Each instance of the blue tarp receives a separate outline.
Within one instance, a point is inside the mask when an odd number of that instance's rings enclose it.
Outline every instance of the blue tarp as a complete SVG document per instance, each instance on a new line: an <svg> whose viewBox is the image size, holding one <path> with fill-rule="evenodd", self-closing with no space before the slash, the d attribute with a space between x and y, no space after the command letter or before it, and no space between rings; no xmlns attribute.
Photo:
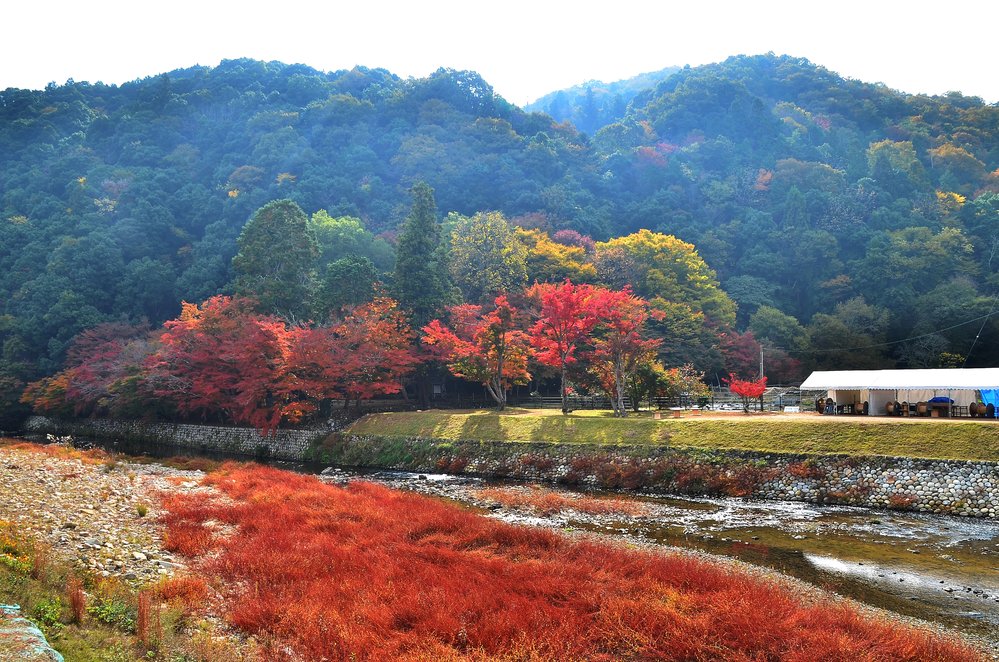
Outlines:
<svg viewBox="0 0 999 662"><path fill-rule="evenodd" d="M932 398L927 402L934 403L947 403L954 404L954 400L943 396L937 396Z"/></svg>
<svg viewBox="0 0 999 662"><path fill-rule="evenodd" d="M980 391L983 402L987 405L992 404L999 413L999 389L982 389Z"/></svg>

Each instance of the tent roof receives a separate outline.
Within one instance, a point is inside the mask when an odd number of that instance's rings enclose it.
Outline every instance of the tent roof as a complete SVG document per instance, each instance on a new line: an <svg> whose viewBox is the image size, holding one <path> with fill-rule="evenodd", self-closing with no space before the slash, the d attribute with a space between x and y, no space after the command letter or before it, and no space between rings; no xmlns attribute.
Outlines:
<svg viewBox="0 0 999 662"><path fill-rule="evenodd" d="M919 390L962 390L995 389L999 388L999 368L968 368L964 369L927 369L879 370L815 371L801 385L800 389L829 390L902 390L906 389Z"/></svg>

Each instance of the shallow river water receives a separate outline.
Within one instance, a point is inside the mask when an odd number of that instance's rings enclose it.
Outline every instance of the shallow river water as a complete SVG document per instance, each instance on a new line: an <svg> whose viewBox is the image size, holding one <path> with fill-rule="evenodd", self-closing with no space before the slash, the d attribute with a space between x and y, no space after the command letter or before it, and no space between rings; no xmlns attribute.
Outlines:
<svg viewBox="0 0 999 662"><path fill-rule="evenodd" d="M635 541L690 548L774 569L834 592L883 609L937 623L988 642L993 649L999 652L999 522L861 508L733 498L688 498L607 494L590 496L640 503L645 512L637 515L612 514L594 515L568 510L546 515L529 508L503 506L478 497L478 490L488 486L483 480L462 477L384 472L353 474L339 470L330 473L333 480L360 478L443 497L480 508L489 515L517 523L589 531ZM507 486L512 490L538 490L537 486ZM545 493L560 490L546 486Z"/></svg>
<svg viewBox="0 0 999 662"><path fill-rule="evenodd" d="M948 629L971 635L991 648L999 660L999 521L851 507L735 498L709 498L585 493L590 497L615 500L642 510L637 514L592 514L567 508L547 515L529 507L515 507L484 499L479 490L491 488L578 498L581 492L554 487L492 482L472 477L318 467L272 461L277 466L308 473L320 473L324 480L337 483L353 480L367 480L455 501L509 522L602 534L640 543L682 547L728 557L775 570L836 593L896 613L938 623ZM158 456L191 455L190 449L142 447L141 451ZM140 449L97 443L110 450L135 453Z"/></svg>

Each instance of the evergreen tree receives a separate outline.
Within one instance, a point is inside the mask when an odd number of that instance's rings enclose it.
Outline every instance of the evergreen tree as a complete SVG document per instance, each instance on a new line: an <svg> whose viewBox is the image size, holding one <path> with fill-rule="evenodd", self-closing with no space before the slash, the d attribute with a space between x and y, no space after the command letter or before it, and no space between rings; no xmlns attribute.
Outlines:
<svg viewBox="0 0 999 662"><path fill-rule="evenodd" d="M335 317L344 306L357 306L370 301L375 297L379 282L378 273L373 263L367 257L351 255L329 263L318 285L313 306L317 319Z"/></svg>
<svg viewBox="0 0 999 662"><path fill-rule="evenodd" d="M394 292L402 307L409 312L411 327L421 328L440 316L446 307L453 302L452 286L447 271L447 261L442 242L433 188L423 182L419 182L412 187L413 204L411 212L404 222L397 246L397 257L394 275Z"/></svg>
<svg viewBox="0 0 999 662"><path fill-rule="evenodd" d="M237 294L256 299L262 312L281 315L291 319L301 319L309 315L309 302L314 288L315 264L318 253L316 242L308 226L308 217L293 200L283 199L270 202L256 211L243 229L237 241L238 253L233 257L232 264L235 276L234 289Z"/></svg>

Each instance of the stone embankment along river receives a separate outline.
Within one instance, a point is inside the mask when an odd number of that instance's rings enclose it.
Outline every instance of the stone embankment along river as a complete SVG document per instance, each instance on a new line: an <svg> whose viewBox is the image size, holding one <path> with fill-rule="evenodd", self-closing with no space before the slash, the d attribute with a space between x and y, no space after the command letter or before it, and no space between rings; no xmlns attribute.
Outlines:
<svg viewBox="0 0 999 662"><path fill-rule="evenodd" d="M762 498L859 505L989 518L999 517L999 463L883 457L810 456L738 451L710 451L635 444L608 445L462 441L346 435L325 430L280 430L268 437L246 428L143 423L100 420L63 422L34 416L25 427L30 432L96 437L157 444L167 444L199 450L278 459L429 472L439 471L610 488L630 488L653 492L710 493L724 491Z"/></svg>

